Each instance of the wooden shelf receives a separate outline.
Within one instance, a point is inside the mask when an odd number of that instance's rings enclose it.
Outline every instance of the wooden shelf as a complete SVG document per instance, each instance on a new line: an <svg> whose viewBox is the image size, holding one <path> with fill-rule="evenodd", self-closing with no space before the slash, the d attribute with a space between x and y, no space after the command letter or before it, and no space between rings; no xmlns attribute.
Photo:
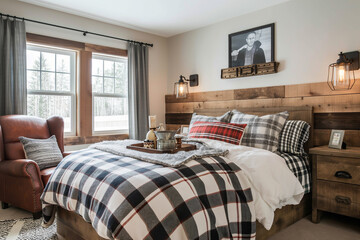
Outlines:
<svg viewBox="0 0 360 240"><path fill-rule="evenodd" d="M277 73L278 68L279 64L278 62L268 62L270 63L254 64L252 65L235 67L223 69L221 71L221 78L224 79L238 78L243 77L261 75L276 73Z"/></svg>

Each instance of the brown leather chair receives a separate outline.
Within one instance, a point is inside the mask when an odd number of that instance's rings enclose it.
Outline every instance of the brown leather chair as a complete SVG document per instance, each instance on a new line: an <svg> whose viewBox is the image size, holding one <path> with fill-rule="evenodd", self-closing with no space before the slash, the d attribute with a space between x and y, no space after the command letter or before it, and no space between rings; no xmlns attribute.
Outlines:
<svg viewBox="0 0 360 240"><path fill-rule="evenodd" d="M41 217L41 207L40 196L55 167L40 171L37 163L30 159L26 159L22 144L19 141L18 137L23 136L36 139L46 139L55 134L60 149L63 156L69 155L64 152L63 136L64 134L64 123L61 117L54 116L46 120L36 117L20 115L10 115L6 116L0 116L0 199L3 208L7 208L9 204L24 209L33 213L34 219Z"/></svg>

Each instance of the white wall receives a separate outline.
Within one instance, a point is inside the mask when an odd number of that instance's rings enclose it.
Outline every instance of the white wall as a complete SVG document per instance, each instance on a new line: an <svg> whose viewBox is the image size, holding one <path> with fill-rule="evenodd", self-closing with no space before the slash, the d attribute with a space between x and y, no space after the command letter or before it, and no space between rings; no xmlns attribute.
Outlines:
<svg viewBox="0 0 360 240"><path fill-rule="evenodd" d="M178 80L180 74L187 76L195 73L199 74L199 86L190 88L191 92L211 91L222 90L296 84L326 81L328 65L336 61L340 51L346 52L360 49L360 38L359 23L360 0L293 0L291 1L216 24L192 31L169 38L168 45L168 76L167 94L173 93L173 83ZM221 68L228 68L228 34L275 22L275 60L280 62L279 73L261 76L231 79L226 80L220 78ZM356 76L360 77L359 70Z"/></svg>
<svg viewBox="0 0 360 240"><path fill-rule="evenodd" d="M162 37L109 24L49 9L17 1L13 0L0 0L0 12L17 16L70 27L122 38L144 42L153 43L154 47L149 49L149 74L150 114L158 116L158 123L165 121L164 113L165 111L165 104L164 100L166 91L167 73L167 39ZM27 32L71 40L107 46L126 49L126 42L108 39L89 35L85 37L80 33L28 22L26 22L26 28Z"/></svg>

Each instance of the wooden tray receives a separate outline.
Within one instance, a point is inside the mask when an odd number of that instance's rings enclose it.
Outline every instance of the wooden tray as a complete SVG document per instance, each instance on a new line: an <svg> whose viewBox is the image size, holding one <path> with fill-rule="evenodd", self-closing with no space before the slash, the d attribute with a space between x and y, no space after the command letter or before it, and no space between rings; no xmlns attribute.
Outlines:
<svg viewBox="0 0 360 240"><path fill-rule="evenodd" d="M148 153L160 154L164 153L168 153L173 154L178 152L179 151L188 151L195 150L196 148L196 146L192 144L182 144L181 148L177 148L172 150L163 150L148 148L143 147L143 143L136 143L138 144L133 144L126 147L129 149L135 150Z"/></svg>

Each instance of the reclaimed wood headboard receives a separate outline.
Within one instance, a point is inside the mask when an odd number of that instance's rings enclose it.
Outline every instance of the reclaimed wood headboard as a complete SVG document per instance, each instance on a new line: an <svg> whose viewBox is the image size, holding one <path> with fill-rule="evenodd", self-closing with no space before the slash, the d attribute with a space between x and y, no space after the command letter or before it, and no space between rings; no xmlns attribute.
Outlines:
<svg viewBox="0 0 360 240"><path fill-rule="evenodd" d="M287 107L282 107L260 108L244 108L236 109L244 113L260 116L277 113L284 111L289 111L289 116L288 120L302 120L310 124L311 128L310 129L310 134L308 142L305 146L306 150L313 146L313 129L314 125L313 120L313 107L306 106L300 107L295 107L291 106ZM212 116L220 116L230 110L226 109L196 109L194 112L198 114Z"/></svg>
<svg viewBox="0 0 360 240"><path fill-rule="evenodd" d="M338 129L345 130L344 140L348 146L360 146L360 79L351 90L345 91L331 91L326 82L256 88L246 89L237 89L217 91L190 93L187 99L176 99L174 95L166 95L165 99L166 103L166 125L168 129L176 129L183 125L189 124L193 112L214 114L213 109L222 109L225 111L236 109L240 110L247 108L251 111L257 108L269 109L274 108L278 110L282 108L297 107L312 107L313 111L313 146L328 145L332 129Z"/></svg>

